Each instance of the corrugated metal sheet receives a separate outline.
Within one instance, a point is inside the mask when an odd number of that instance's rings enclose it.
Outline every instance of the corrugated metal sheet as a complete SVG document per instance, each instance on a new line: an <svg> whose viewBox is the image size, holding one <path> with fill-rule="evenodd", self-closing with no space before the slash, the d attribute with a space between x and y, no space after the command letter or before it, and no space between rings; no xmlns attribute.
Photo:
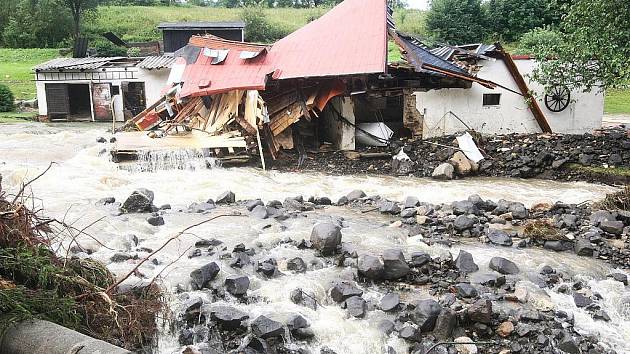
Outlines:
<svg viewBox="0 0 630 354"><path fill-rule="evenodd" d="M345 0L321 17L292 33L274 44L270 51L269 56L279 72L274 78L281 79L334 76L369 73L385 73L387 56L387 6L385 0Z"/></svg>
<svg viewBox="0 0 630 354"><path fill-rule="evenodd" d="M70 70L87 70L96 69L116 60L125 59L124 57L92 57L90 58L57 58L36 66L34 68L35 71L42 71L63 69Z"/></svg>
<svg viewBox="0 0 630 354"><path fill-rule="evenodd" d="M173 64L175 62L175 58L171 56L151 56L144 58L141 62L136 65L141 68L150 70L155 69L170 68Z"/></svg>
<svg viewBox="0 0 630 354"><path fill-rule="evenodd" d="M167 22L158 24L158 29L179 30L198 30L224 28L236 28L241 29L245 27L245 23L242 21L231 21L227 22Z"/></svg>
<svg viewBox="0 0 630 354"><path fill-rule="evenodd" d="M337 76L385 72L387 52L387 6L385 0L345 0L320 18L310 23L277 42L269 50L266 46L225 40L211 36L191 38L189 45L206 48L230 50L225 60L221 65L211 65L211 59L200 53L195 63L187 66L182 78L184 84L180 93L182 97L207 95L237 89L264 89L267 75L273 73L273 78L278 80L296 78ZM268 50L252 59L240 59L240 51Z"/></svg>
<svg viewBox="0 0 630 354"><path fill-rule="evenodd" d="M422 42L413 37L398 33L398 39L403 46L407 53L406 57L410 64L412 64L417 71L424 71L421 64L427 64L438 68L444 70L465 75L469 75L467 71L451 62L446 60L430 51Z"/></svg>

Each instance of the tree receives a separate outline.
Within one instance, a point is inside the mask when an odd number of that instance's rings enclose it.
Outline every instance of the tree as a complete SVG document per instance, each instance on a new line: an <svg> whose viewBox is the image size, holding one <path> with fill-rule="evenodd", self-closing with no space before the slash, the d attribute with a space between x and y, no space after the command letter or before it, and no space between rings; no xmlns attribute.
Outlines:
<svg viewBox="0 0 630 354"><path fill-rule="evenodd" d="M546 0L491 0L484 4L485 11L488 19L487 25L490 31L497 39L509 41L515 41L523 34L535 28L541 27L545 25L549 25L558 20L556 13L553 9L552 3Z"/></svg>
<svg viewBox="0 0 630 354"><path fill-rule="evenodd" d="M97 7L101 0L59 0L62 5L69 9L73 20L73 35L74 39L79 39L81 32L81 19L86 15L96 10Z"/></svg>
<svg viewBox="0 0 630 354"><path fill-rule="evenodd" d="M7 23L2 29L1 34L3 45L14 48L29 48L56 47L64 40L68 38L71 32L72 26L72 22L69 15L63 11L59 11L59 6L56 0L23 0L16 1Z"/></svg>
<svg viewBox="0 0 630 354"><path fill-rule="evenodd" d="M434 39L448 42L452 44L461 44L481 41L485 33L485 22L480 0L432 0L430 8L427 14L426 23L427 29L431 32Z"/></svg>
<svg viewBox="0 0 630 354"><path fill-rule="evenodd" d="M557 45L560 41L561 34L557 31L546 28L537 28L522 35L515 50L511 51L514 54L530 55L537 52L541 48L549 47Z"/></svg>
<svg viewBox="0 0 630 354"><path fill-rule="evenodd" d="M558 84L565 85L573 89L580 88L587 92L595 88L607 89L612 88L621 88L630 86L630 7L627 0L573 0L560 26L560 40L555 44L539 46L535 54L542 61L533 74L533 78L548 87Z"/></svg>

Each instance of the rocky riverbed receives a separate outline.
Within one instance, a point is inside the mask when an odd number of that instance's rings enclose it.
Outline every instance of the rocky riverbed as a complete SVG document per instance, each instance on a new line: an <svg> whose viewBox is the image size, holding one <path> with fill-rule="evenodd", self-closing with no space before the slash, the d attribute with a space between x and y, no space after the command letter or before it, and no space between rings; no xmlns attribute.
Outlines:
<svg viewBox="0 0 630 354"><path fill-rule="evenodd" d="M621 353L630 351L630 295L627 284L628 221L625 212L597 210L590 203L617 189L595 184L497 178L471 178L446 182L407 177L268 172L249 168L207 169L203 158L176 170L165 164L151 173L121 168L108 160L107 145L95 142L104 130L90 126L30 125L6 126L0 134L0 171L7 189L18 189L22 181L35 177L54 161L52 169L29 187L49 215L72 224L88 233L77 238L79 246L66 239L59 252L100 260L121 277L158 249L123 285L129 287L145 285L157 278L168 294L174 321L163 328L154 353L265 353L423 353L440 341L475 342L439 345L430 353L538 353L542 352ZM168 241L193 224L199 225ZM229 215L208 222L217 215Z"/></svg>
<svg viewBox="0 0 630 354"><path fill-rule="evenodd" d="M625 128L609 128L595 134L573 135L532 134L515 134L499 136L484 136L471 132L477 145L486 158L477 164L470 161L460 152L454 135L424 140L398 140L391 143L389 147L358 147L356 152L326 152L312 153L300 169L310 171L318 171L334 174L361 173L373 174L410 175L417 177L432 177L439 165L448 164L454 166L448 175L440 174L442 179L463 178L469 176L483 176L527 178L539 178L561 180L579 180L602 183L628 183L627 174L601 173L609 168L626 169L630 168L630 139ZM297 156L287 153L284 158L274 163L273 167L282 170L295 170L297 165ZM409 160L399 163L392 158L400 153L401 148ZM374 153L385 153L385 157ZM600 169L594 173L593 168Z"/></svg>

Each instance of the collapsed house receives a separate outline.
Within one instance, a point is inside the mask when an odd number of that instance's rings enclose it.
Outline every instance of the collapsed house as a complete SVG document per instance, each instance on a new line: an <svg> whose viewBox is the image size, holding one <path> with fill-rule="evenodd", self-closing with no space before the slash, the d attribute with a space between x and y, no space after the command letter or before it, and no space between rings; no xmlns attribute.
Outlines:
<svg viewBox="0 0 630 354"><path fill-rule="evenodd" d="M510 55L503 50L500 45L473 44L460 46L445 46L433 49L431 52L476 76L491 80L503 87L499 90L492 90L480 85L474 85L468 89L455 88L417 93L417 108L422 114L424 127L422 137L426 138L457 133L462 130L471 129L486 134L500 134L550 132L570 134L583 134L601 128L604 105L604 92L599 91L585 92L578 90L570 90L562 85L553 86L548 90L528 77L538 65L535 59L526 55Z"/></svg>
<svg viewBox="0 0 630 354"><path fill-rule="evenodd" d="M159 99L169 74L174 58L161 56L152 56L143 58L111 57L65 58L57 58L34 67L40 121L102 121L109 122L113 120L121 122L130 119L144 110L148 102L153 102Z"/></svg>
<svg viewBox="0 0 630 354"><path fill-rule="evenodd" d="M168 80L175 85L167 87L162 97L123 126L124 130L138 130L119 134L113 153L116 159L132 158L140 150L188 147L204 149L217 156L259 154L263 161L265 154L275 160L285 149L296 149L303 157L307 150L337 149L353 150L358 142L371 145L385 145L392 136L421 136L423 127L422 115L416 108L415 92L452 88L468 89L475 83L491 89L498 87L493 82L477 78L462 68L432 53L411 38L396 31L385 0L346 0L327 13L272 45L255 44L228 40L209 35L192 37L187 45L178 52ZM400 47L406 62L387 64L388 40L392 40Z"/></svg>

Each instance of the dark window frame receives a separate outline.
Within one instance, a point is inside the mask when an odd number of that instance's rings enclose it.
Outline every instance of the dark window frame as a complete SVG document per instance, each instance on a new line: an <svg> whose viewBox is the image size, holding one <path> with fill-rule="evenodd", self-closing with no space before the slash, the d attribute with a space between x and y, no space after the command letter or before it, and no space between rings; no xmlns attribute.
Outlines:
<svg viewBox="0 0 630 354"><path fill-rule="evenodd" d="M485 107L500 106L501 97L501 93L484 93L483 96L482 101L482 105Z"/></svg>

